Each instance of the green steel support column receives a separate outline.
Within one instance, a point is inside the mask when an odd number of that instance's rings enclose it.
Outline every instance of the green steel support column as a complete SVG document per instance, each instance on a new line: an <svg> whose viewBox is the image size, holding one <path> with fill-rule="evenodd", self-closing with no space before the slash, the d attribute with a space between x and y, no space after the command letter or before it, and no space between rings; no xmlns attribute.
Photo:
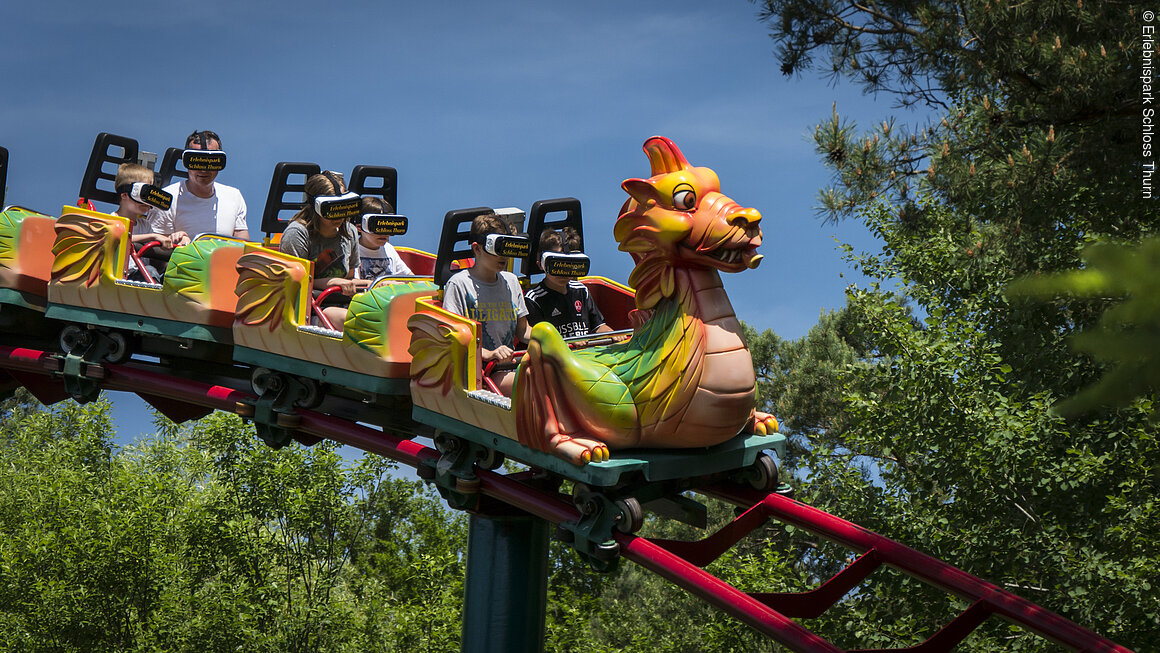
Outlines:
<svg viewBox="0 0 1160 653"><path fill-rule="evenodd" d="M538 518L522 517L490 519L472 514L470 518L461 652L466 653L504 653L516 651L542 651L545 625L549 523Z"/></svg>

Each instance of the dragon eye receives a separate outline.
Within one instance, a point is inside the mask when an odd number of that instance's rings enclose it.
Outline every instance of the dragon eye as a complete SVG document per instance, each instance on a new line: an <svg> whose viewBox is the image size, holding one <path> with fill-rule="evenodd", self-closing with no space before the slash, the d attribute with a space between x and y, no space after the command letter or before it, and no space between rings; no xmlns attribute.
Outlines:
<svg viewBox="0 0 1160 653"><path fill-rule="evenodd" d="M684 186L674 191L673 196L673 206L678 209L683 210L690 210L694 208L696 204L696 192Z"/></svg>

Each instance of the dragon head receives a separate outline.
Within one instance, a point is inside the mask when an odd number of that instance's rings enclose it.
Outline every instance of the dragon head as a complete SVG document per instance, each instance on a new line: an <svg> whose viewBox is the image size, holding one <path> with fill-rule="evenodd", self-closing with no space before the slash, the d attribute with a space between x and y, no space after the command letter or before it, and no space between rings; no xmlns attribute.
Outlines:
<svg viewBox="0 0 1160 653"><path fill-rule="evenodd" d="M630 277L630 283L637 288L638 307L651 307L663 296L671 296L675 290L674 270L681 268L713 269L728 272L737 272L757 267L763 256L755 252L763 239L760 227L761 214L755 209L742 207L720 192L720 181L712 169L691 166L676 145L666 137L654 136L646 141L643 148L650 160L653 175L647 179L627 179L621 186L630 196L622 208L613 231L620 250L631 253L637 264Z"/></svg>

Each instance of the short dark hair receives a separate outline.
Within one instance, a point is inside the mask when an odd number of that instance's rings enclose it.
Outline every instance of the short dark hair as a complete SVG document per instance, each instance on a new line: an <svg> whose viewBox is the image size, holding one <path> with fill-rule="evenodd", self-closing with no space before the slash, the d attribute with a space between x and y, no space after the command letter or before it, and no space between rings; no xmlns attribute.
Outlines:
<svg viewBox="0 0 1160 653"><path fill-rule="evenodd" d="M185 149L189 149L194 142L201 144L204 149L208 149L208 141L216 140L221 148L222 144L221 138L213 131L205 130L199 131L195 130L186 139Z"/></svg>
<svg viewBox="0 0 1160 653"><path fill-rule="evenodd" d="M487 235L498 234L510 235L512 231L508 223L494 213L487 213L475 217L472 222L469 234L470 241L482 244Z"/></svg>
<svg viewBox="0 0 1160 653"><path fill-rule="evenodd" d="M553 229L547 229L542 232L540 237L539 246L541 252L552 251L559 251L564 253L577 252L582 251L582 244L578 233L572 226L567 226L558 231Z"/></svg>
<svg viewBox="0 0 1160 653"><path fill-rule="evenodd" d="M394 214L395 210L388 200L377 196L367 195L360 198L360 213L364 215L367 214Z"/></svg>

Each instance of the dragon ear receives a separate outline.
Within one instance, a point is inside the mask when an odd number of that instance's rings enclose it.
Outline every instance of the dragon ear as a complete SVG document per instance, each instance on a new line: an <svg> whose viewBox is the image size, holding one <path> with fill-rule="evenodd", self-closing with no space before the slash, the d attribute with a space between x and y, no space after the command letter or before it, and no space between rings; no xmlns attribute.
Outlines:
<svg viewBox="0 0 1160 653"><path fill-rule="evenodd" d="M657 190L650 184L646 180L634 179L625 180L622 184L622 189L640 204L643 205L647 204L649 200L655 200L657 197Z"/></svg>
<svg viewBox="0 0 1160 653"><path fill-rule="evenodd" d="M654 136L645 141L643 148L650 160L653 176L691 169L690 165L678 147L670 139L660 136Z"/></svg>

